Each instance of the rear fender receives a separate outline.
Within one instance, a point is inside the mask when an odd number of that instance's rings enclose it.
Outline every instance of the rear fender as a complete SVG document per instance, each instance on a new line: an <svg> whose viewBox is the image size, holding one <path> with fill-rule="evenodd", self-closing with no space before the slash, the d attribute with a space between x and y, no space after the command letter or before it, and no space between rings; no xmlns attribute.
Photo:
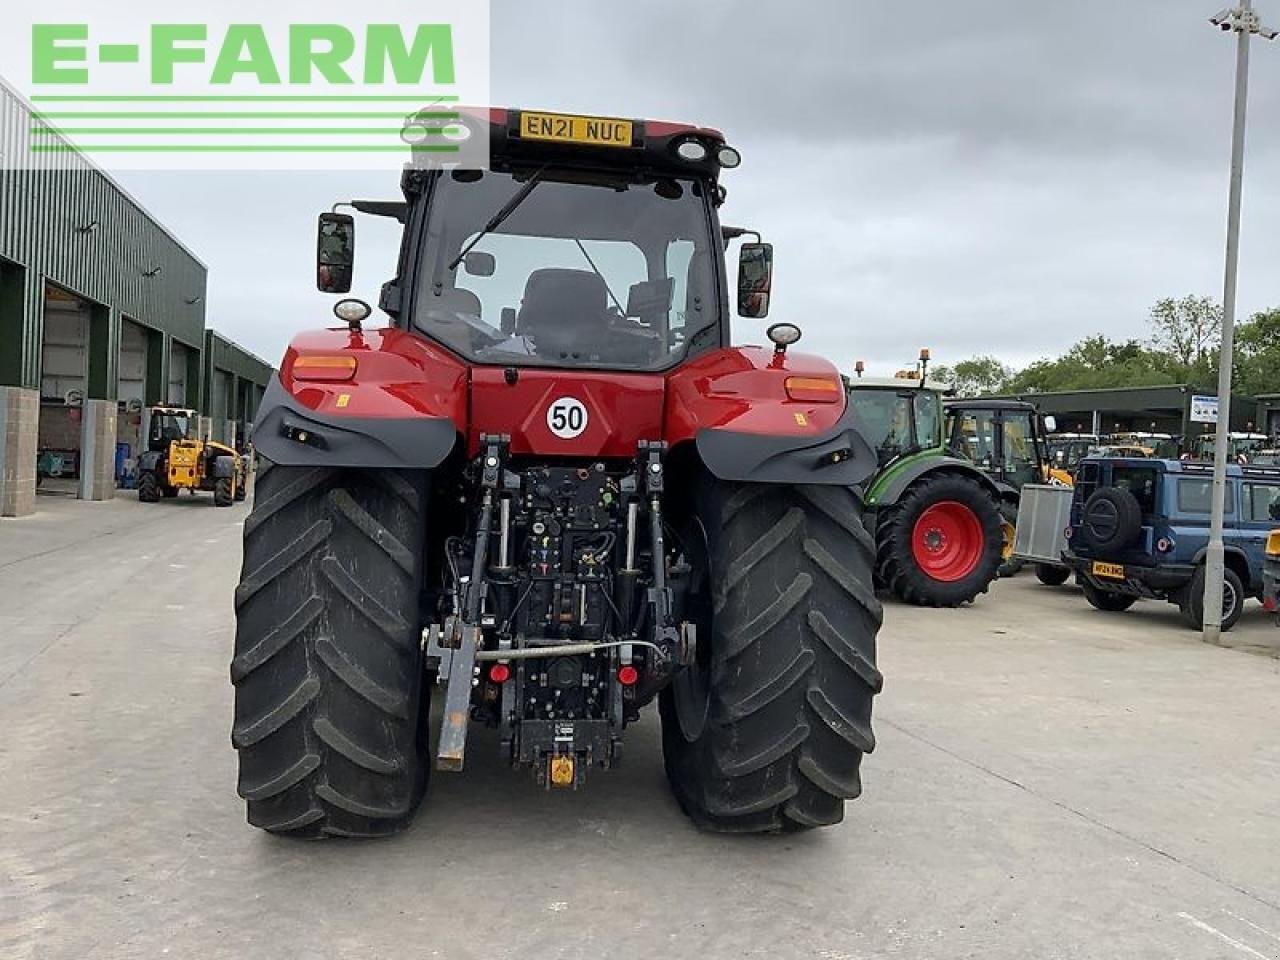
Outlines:
<svg viewBox="0 0 1280 960"><path fill-rule="evenodd" d="M668 399L663 433L672 447L691 441L706 469L721 480L785 484L856 485L876 471L875 453L857 430L838 369L821 358L795 353L782 356L755 346L712 351L681 367L668 378ZM787 394L786 380L797 377L820 379L833 383L835 402L792 398Z"/></svg>
<svg viewBox="0 0 1280 960"><path fill-rule="evenodd" d="M1000 490L992 479L967 461L947 456L934 458L926 457L897 472L881 490L877 492L872 501L877 506L885 506L895 503L912 484L927 474L940 471L951 473L959 473L976 481L998 501L1000 497Z"/></svg>
<svg viewBox="0 0 1280 960"><path fill-rule="evenodd" d="M467 369L459 360L419 336L389 328L358 333L329 330L301 335L290 345L278 375L273 377L261 402L253 433L254 449L275 463L294 466L313 466L430 469L445 461L467 426ZM299 380L292 375L296 361L306 355L349 355L356 360L355 376L345 381Z"/></svg>
<svg viewBox="0 0 1280 960"><path fill-rule="evenodd" d="M236 473L236 461L234 457L228 456L219 456L214 459L213 470L215 479L228 479L234 477Z"/></svg>
<svg viewBox="0 0 1280 960"><path fill-rule="evenodd" d="M138 469L140 473L157 472L161 470L164 457L163 453L158 451L148 450L141 455L138 464Z"/></svg>

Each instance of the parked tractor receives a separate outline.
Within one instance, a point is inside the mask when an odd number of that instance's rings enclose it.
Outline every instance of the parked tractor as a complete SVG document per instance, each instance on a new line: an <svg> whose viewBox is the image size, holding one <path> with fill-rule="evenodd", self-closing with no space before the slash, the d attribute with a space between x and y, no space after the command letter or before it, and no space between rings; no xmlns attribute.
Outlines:
<svg viewBox="0 0 1280 960"><path fill-rule="evenodd" d="M1051 433L1046 438L1049 467L1047 482L1053 485L1072 486L1075 469L1080 460L1089 455L1098 447L1101 438L1096 434L1074 433Z"/></svg>
<svg viewBox="0 0 1280 960"><path fill-rule="evenodd" d="M992 480L998 492L1003 534L1001 563L997 574L1011 577L1021 569L1024 562L1013 554L1021 488L1026 484L1047 482L1049 465L1044 440L1044 427L1055 425L1051 416L1044 425L1034 404L1023 401L991 399L946 400L948 448L952 454L971 462Z"/></svg>
<svg viewBox="0 0 1280 960"><path fill-rule="evenodd" d="M620 763L627 729L655 699L660 713L666 774L684 813L710 831L794 831L836 823L860 790L860 758L873 749L871 701L882 685L874 650L882 613L873 591L875 543L864 527L858 486L877 469L833 364L789 349L802 333L789 323L770 327L770 346L732 346L724 247L752 231L720 226L721 174L741 159L716 130L681 124L497 110L465 112L453 124L490 135L489 168L408 166L401 179L404 201L353 201L354 210L399 219L405 230L398 267L379 300L390 325L366 330L371 307L349 298L334 306L343 326L296 336L267 391L253 433L260 464L236 601L234 742L250 824L281 834L372 836L405 826L422 797L429 769L463 770L471 725L494 727L501 761L529 771L546 788L583 788L590 773ZM356 248L353 216L322 214L316 276L326 292L348 293ZM756 235L738 251L738 314L754 321L768 314L773 249ZM438 743L429 748L427 714L433 695L443 696Z"/></svg>
<svg viewBox="0 0 1280 960"><path fill-rule="evenodd" d="M1229 432L1227 441L1229 461L1239 463L1250 463L1254 453L1271 447L1270 439L1266 434L1251 432ZM1213 462L1216 433L1208 432L1195 437L1188 459Z"/></svg>
<svg viewBox="0 0 1280 960"><path fill-rule="evenodd" d="M878 583L903 600L920 606L951 607L970 601L987 590L1000 564L1004 538L996 484L970 462L951 454L944 439L943 394L947 387L908 370L903 375L881 380L860 376L848 382L851 405L858 417L858 425L877 454L877 471L865 486L869 527L876 535Z"/></svg>
<svg viewBox="0 0 1280 960"><path fill-rule="evenodd" d="M202 437L198 429L199 415L193 410L163 406L149 409L148 450L139 458L138 497L141 503L156 503L162 498L175 498L183 490L212 492L215 507L226 507L246 498L246 471L243 459L234 448Z"/></svg>

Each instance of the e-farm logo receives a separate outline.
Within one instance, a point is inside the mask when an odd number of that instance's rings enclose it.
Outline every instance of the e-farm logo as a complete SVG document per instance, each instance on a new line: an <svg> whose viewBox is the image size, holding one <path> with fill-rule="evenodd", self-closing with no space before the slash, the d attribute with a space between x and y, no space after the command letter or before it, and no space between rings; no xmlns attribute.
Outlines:
<svg viewBox="0 0 1280 960"><path fill-rule="evenodd" d="M102 166L157 168L377 168L393 164L462 162L484 165L488 143L473 143L485 125L466 123L458 105L488 102L488 3L457 4L364 0L353 23L349 4L284 2L268 7L240 0L213 5L176 2L131 3L128 17L56 16L50 6L85 10L85 2L55 2L33 12L24 52L0 46L0 70L13 85L12 60L21 59L31 118L20 149L2 142L3 166L56 167L58 155L86 155ZM188 20L179 15L197 8L209 16ZM155 18L136 16L147 8Z"/></svg>

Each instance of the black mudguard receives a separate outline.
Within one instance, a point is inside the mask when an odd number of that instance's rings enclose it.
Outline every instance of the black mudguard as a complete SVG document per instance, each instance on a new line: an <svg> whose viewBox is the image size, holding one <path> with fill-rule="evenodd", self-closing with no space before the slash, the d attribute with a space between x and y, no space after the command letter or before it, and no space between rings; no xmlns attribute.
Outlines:
<svg viewBox="0 0 1280 960"><path fill-rule="evenodd" d="M988 475L974 466L969 461L951 457L928 458L897 475L875 500L875 505L880 506L895 503L911 484L924 475L942 469L967 476L977 482L998 501L1001 497L999 487Z"/></svg>
<svg viewBox="0 0 1280 960"><path fill-rule="evenodd" d="M696 438L697 451L708 470L720 480L784 484L808 484L853 486L867 479L877 469L877 458L871 447L855 427L853 410L850 405L833 428L817 436L764 435L714 428L701 429Z"/></svg>
<svg viewBox="0 0 1280 960"><path fill-rule="evenodd" d="M236 472L236 458L228 455L215 457L214 464L214 477L218 479L226 479L234 477Z"/></svg>
<svg viewBox="0 0 1280 960"><path fill-rule="evenodd" d="M275 463L290 466L320 466L370 468L431 469L444 461L456 444L458 433L455 423L445 418L387 418L335 417L307 409L297 402L274 376L261 403L251 439L256 451Z"/></svg>
<svg viewBox="0 0 1280 960"><path fill-rule="evenodd" d="M143 453L139 459L138 464L138 470L140 474L149 472L153 473L157 473L163 470L164 453L150 450Z"/></svg>

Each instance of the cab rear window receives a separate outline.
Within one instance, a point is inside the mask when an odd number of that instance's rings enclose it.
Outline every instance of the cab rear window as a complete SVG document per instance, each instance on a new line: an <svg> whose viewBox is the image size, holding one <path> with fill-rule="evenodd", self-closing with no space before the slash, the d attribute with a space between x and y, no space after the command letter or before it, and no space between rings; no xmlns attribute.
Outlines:
<svg viewBox="0 0 1280 960"><path fill-rule="evenodd" d="M1190 478L1180 478L1177 487L1177 505L1180 513L1209 515L1211 511L1212 479ZM1228 516L1234 513L1234 499L1229 488L1225 503L1225 512Z"/></svg>

